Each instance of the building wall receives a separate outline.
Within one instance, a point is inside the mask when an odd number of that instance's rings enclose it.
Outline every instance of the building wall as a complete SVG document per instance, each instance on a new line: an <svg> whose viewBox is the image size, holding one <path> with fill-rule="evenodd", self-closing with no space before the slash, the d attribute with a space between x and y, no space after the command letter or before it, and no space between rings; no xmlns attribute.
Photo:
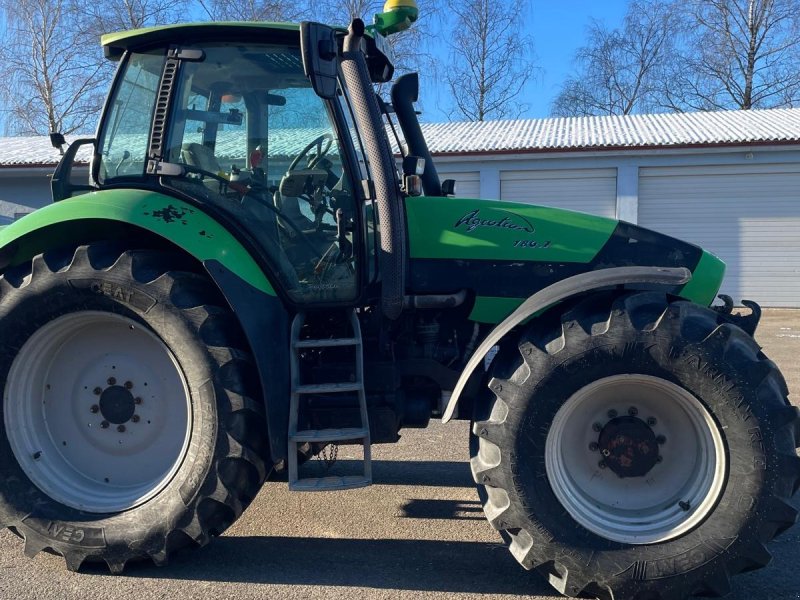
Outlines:
<svg viewBox="0 0 800 600"><path fill-rule="evenodd" d="M51 192L50 185L53 168L16 168L12 169L0 169L0 215L13 217L15 212L30 212L51 203ZM84 182L88 177L88 168L77 168L73 170L74 180Z"/></svg>

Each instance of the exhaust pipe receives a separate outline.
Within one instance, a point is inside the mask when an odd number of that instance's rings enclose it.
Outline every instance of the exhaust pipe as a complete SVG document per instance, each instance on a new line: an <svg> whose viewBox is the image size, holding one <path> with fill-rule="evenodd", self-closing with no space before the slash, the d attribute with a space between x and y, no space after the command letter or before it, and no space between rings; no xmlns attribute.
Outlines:
<svg viewBox="0 0 800 600"><path fill-rule="evenodd" d="M409 150L409 154L422 158L426 161L422 178L424 193L428 196L442 196L441 182L427 144L424 138L413 104L418 101L419 77L417 73L409 73L398 78L391 90L391 98L394 109Z"/></svg>

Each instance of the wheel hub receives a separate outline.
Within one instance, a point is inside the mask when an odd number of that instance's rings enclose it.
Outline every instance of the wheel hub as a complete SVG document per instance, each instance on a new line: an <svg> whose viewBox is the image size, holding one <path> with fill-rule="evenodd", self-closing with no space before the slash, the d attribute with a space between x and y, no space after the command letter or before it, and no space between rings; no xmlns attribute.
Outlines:
<svg viewBox="0 0 800 600"><path fill-rule="evenodd" d="M605 465L620 478L637 477L643 477L658 463L659 451L656 435L650 426L636 416L621 416L611 420L601 430L597 443L602 454Z"/></svg>
<svg viewBox="0 0 800 600"><path fill-rule="evenodd" d="M107 388L102 392L99 402L100 412L104 419L114 424L123 424L128 422L133 416L135 412L135 404L134 397L129 390L122 386L116 385Z"/></svg>

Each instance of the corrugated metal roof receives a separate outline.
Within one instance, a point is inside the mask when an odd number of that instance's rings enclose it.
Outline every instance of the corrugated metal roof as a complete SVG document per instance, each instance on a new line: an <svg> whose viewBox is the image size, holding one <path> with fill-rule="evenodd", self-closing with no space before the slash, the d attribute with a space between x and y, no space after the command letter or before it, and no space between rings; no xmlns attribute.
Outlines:
<svg viewBox="0 0 800 600"><path fill-rule="evenodd" d="M690 113L515 120L472 122L424 123L422 128L433 154L473 154L506 152L584 151L589 150L684 147L697 146L800 143L800 109L772 109L768 110L705 112ZM50 146L49 138L43 137L0 138L0 167L56 165L59 159L59 153ZM297 154L308 141L320 134L318 129L283 130L279 138L274 131L270 154L289 156ZM234 132L220 132L217 154L220 160L236 156L238 140L225 138ZM79 160L88 161L90 153L88 146L79 153Z"/></svg>
<svg viewBox="0 0 800 600"><path fill-rule="evenodd" d="M672 147L800 142L800 109L773 109L767 110L655 114L619 116L581 117L425 124L423 130L432 152L436 154L500 152L561 151L570 150L577 151L626 148Z"/></svg>

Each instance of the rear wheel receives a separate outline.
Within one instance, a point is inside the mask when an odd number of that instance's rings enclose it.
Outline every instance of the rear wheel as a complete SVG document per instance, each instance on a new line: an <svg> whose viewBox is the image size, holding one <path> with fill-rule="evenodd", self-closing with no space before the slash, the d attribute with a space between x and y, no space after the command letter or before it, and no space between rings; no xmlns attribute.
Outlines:
<svg viewBox="0 0 800 600"><path fill-rule="evenodd" d="M764 544L796 521L797 512L787 501L800 483L800 459L796 456L798 411L787 403L787 389L779 372L749 336L709 309L652 292L621 295L597 295L566 310L555 309L529 326L516 342L507 342L494 362L489 396L476 404L472 467L488 519L503 534L517 560L527 568L540 570L559 591L568 595L606 598L679 599L695 593L721 595L729 590L729 575L767 565L770 556Z"/></svg>
<svg viewBox="0 0 800 600"><path fill-rule="evenodd" d="M25 539L25 552L31 556L46 548L64 556L68 567L75 570L85 561L105 561L113 572L121 572L127 561L150 557L158 564L164 564L170 552L186 545L202 545L228 527L254 497L266 475L266 431L253 367L237 323L208 278L189 271L182 257L164 252L117 250L110 244L98 244L37 256L30 264L10 270L0 278L0 378L4 384L0 455L0 521Z"/></svg>

